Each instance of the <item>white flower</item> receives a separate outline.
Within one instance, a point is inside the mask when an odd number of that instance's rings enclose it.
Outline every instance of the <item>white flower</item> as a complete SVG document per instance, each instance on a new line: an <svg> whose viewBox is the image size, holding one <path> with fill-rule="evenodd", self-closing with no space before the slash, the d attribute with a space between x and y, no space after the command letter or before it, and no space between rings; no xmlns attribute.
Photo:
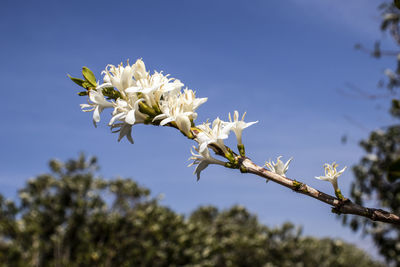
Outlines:
<svg viewBox="0 0 400 267"><path fill-rule="evenodd" d="M135 62L134 67L134 73L133 73L135 80L138 80L146 78L149 75L146 69L144 62L140 59L139 59Z"/></svg>
<svg viewBox="0 0 400 267"><path fill-rule="evenodd" d="M245 121L244 123L244 118L246 114L246 111L243 115L241 120L239 120L239 115L238 111L234 111L234 115L233 120L232 122L231 114L229 112L229 120L231 124L231 130L235 133L237 140L237 144L240 145L242 144L242 131L246 128L256 123L258 123L258 121L246 123Z"/></svg>
<svg viewBox="0 0 400 267"><path fill-rule="evenodd" d="M315 177L317 179L331 182L336 192L337 189L338 191L338 185L337 180L340 175L345 171L347 167L346 166L341 170L339 172L335 169L339 166L334 161L331 166L329 163L324 164L325 174L325 176L321 176Z"/></svg>
<svg viewBox="0 0 400 267"><path fill-rule="evenodd" d="M197 135L195 140L199 143L200 152L206 150L209 144L213 144L220 148L223 152L225 154L228 152L224 144L223 140L228 138L231 126L231 125L223 121L217 118L213 121L212 128L210 128L210 123L204 123L196 127L202 131Z"/></svg>
<svg viewBox="0 0 400 267"><path fill-rule="evenodd" d="M119 65L117 67L111 64L107 65L106 69L101 74L105 74L104 79L105 85L114 87L123 95L121 96L125 96L125 89L135 85L135 79L134 81L133 76L135 69L135 65L130 66L128 61L127 66L124 67L122 63Z"/></svg>
<svg viewBox="0 0 400 267"><path fill-rule="evenodd" d="M98 87L98 88L90 90L89 89L89 93L88 104L80 104L82 111L87 112L93 111L93 122L95 126L100 120L100 115L102 111L106 108L113 107L113 103L106 100L103 94L102 93L102 87Z"/></svg>
<svg viewBox="0 0 400 267"><path fill-rule="evenodd" d="M185 110L194 112L200 105L206 102L208 98L197 98L195 97L195 93L193 90L185 89L184 89L183 93L180 94L179 97L181 103L183 103ZM197 118L197 113L196 116Z"/></svg>
<svg viewBox="0 0 400 267"><path fill-rule="evenodd" d="M180 103L175 98L171 98L167 101L163 101L160 108L163 113L155 117L152 121L161 120L160 125L165 125L171 122L175 122L177 126L181 131L187 135L190 135L191 121L190 117L193 117L194 111L186 111L185 113L184 105Z"/></svg>
<svg viewBox="0 0 400 267"><path fill-rule="evenodd" d="M131 98L126 100L121 99L117 99L115 104L114 105L114 110L112 114L113 116L110 121L109 125L115 124L113 123L118 120L126 122L128 124L132 125L144 122L147 116L139 111L139 103L144 100L135 98Z"/></svg>
<svg viewBox="0 0 400 267"><path fill-rule="evenodd" d="M162 113L156 116L153 121L161 120L160 125L164 125L171 122L175 122L178 128L187 135L190 135L190 132L192 121L197 118L197 114L195 111L201 104L207 101L207 98L195 98L195 93L191 90L185 89L183 93L179 93L178 95L173 94L169 94L165 96L165 100L160 101L160 109Z"/></svg>
<svg viewBox="0 0 400 267"><path fill-rule="evenodd" d="M191 151L192 157L189 158L189 160L194 160L190 165L189 163L188 167L195 165L197 165L194 172L197 176L197 180L199 180L201 171L208 167L209 164L216 164L224 166L226 164L225 163L217 159L213 158L210 154L208 149L202 150L204 151L199 151L199 148L194 147L193 145L194 150L200 154L198 154L194 153L191 148Z"/></svg>
<svg viewBox="0 0 400 267"><path fill-rule="evenodd" d="M129 61L125 67L121 64L117 66L109 64L103 72L104 76L104 82L103 86L114 87L119 91L124 98L127 97L127 93L140 93L144 94L148 97L155 97L152 95L157 91L158 92L157 96L160 97L162 93L174 90L179 91L183 85L180 81L172 78L168 78L168 75L165 76L161 73L155 72L152 76L146 70L144 62L139 58L133 65L129 65ZM146 100L151 107L156 103L151 98Z"/></svg>
<svg viewBox="0 0 400 267"><path fill-rule="evenodd" d="M150 107L153 107L157 105L161 98L165 93L170 93L177 94L181 89L183 85L178 79L171 78L167 77L170 75L163 75L162 72L155 72L152 76L146 71L145 66L142 60L139 59L132 67L134 68L133 75L135 80L130 87L125 90L126 93L133 93L135 94L140 93Z"/></svg>
<svg viewBox="0 0 400 267"><path fill-rule="evenodd" d="M289 167L289 165L293 158L290 158L285 164L279 159L283 156L279 156L277 159L276 163L275 163L271 161L265 163L266 166L270 171L275 173L284 177L286 177L285 174L287 171Z"/></svg>
<svg viewBox="0 0 400 267"><path fill-rule="evenodd" d="M170 92L176 95L180 91L183 85L178 79L168 78L168 75L165 76L161 73L155 72L152 76L149 75L141 79L136 81L134 86L130 87L125 90L128 93L135 93L133 94L141 93L143 98L144 98L149 106L153 107L157 105L163 95Z"/></svg>

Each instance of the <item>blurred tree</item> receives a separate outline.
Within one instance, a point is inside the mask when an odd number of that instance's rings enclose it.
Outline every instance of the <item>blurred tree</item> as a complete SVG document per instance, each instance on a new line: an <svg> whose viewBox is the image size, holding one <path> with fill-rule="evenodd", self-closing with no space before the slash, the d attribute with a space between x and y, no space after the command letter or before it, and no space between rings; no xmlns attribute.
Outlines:
<svg viewBox="0 0 400 267"><path fill-rule="evenodd" d="M374 201L378 202L380 206L395 214L400 214L400 124L396 124L371 132L368 139L361 141L360 145L364 149L366 154L361 160L353 169L356 178L351 187L351 195L357 204L363 205L369 202ZM378 247L380 252L390 265L400 266L400 228L394 225L375 222L354 216L350 220L345 215L344 222L356 231L362 227L363 233L372 237ZM387 78L387 82L380 82L380 86L385 85L388 89L393 99L391 103L391 113L396 119L400 119L400 102L398 99L398 89L400 86L400 50L396 51L392 51L382 50L379 42L376 42L373 50L367 49L358 44L356 48L369 52L373 57L378 58L385 56L390 56L395 57L397 64L395 71L388 69L384 71ZM379 6L382 15L381 30L388 33L392 38L395 45L400 46L400 10L392 3L386 3Z"/></svg>
<svg viewBox="0 0 400 267"><path fill-rule="evenodd" d="M96 175L97 166L95 157L87 160L83 155L78 160L70 160L65 163L54 160L50 161L51 173L41 175L28 181L25 187L19 191L19 199L15 201L6 200L0 194L0 266L381 266L362 251L354 246L338 240L312 238L301 236L301 230L288 223L273 229L259 223L256 216L252 215L242 207L234 206L228 210L220 211L214 207L200 207L186 218L159 204L157 198L150 197L150 191L137 185L134 181L127 179L104 180Z"/></svg>

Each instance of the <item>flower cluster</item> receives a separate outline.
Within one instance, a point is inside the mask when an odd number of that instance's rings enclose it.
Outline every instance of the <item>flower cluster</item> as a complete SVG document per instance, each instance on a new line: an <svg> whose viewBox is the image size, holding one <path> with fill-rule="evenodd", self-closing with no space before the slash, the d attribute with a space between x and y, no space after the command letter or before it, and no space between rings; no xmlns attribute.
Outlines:
<svg viewBox="0 0 400 267"><path fill-rule="evenodd" d="M202 104L207 101L207 98L196 98L195 94L192 90L186 89L182 90L183 84L179 80L171 78L161 72L156 72L152 75L147 71L143 61L139 59L132 65L128 63L124 67L122 63L118 66L108 65L102 73L104 76L102 84L96 84L95 88L89 88L88 93L88 103L80 105L83 111L93 111L93 121L96 125L100 120L100 113L107 108L113 108L112 117L109 123L112 129L117 128L116 132L120 132L119 140L126 136L130 142L133 142L131 135L131 129L133 125L141 123L160 125L164 125L168 124L181 130L186 136L190 137L190 129L194 124L193 122L197 116L196 109Z"/></svg>
<svg viewBox="0 0 400 267"><path fill-rule="evenodd" d="M103 83L96 82L94 74L84 66L83 71L84 80L70 77L75 82L88 90L78 94L88 96L88 104L81 104L82 111L93 112L93 121L95 125L100 121L101 112L108 108L113 109L109 125L114 132L119 132L118 142L125 136L132 144L133 140L131 133L133 126L140 123L174 127L178 129L186 136L198 142L198 146L194 149L198 154L191 151L193 163L190 165L196 165L195 173L200 177L200 172L210 164L219 164L234 168L238 167L237 155L224 145L224 141L231 131L235 132L240 156L245 156L244 146L242 142L242 131L246 128L258 122L258 121L248 123L244 122L244 113L240 121L238 111L234 111L233 118L229 113L229 121L223 121L217 117L212 124L208 122L197 125L193 122L197 117L196 111L199 106L206 102L208 98L196 98L195 92L183 87L183 83L177 79L171 78L161 72L155 72L151 75L146 69L144 62L140 58L132 65L128 63L124 66L121 62L119 66L108 65L102 73L103 77ZM212 157L210 153L210 148L218 155L228 159L228 162L223 162Z"/></svg>

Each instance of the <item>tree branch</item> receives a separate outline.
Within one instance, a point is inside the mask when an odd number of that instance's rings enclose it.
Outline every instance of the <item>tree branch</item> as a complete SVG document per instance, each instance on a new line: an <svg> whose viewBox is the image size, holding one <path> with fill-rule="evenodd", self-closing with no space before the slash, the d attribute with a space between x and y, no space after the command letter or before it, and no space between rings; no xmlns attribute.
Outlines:
<svg viewBox="0 0 400 267"><path fill-rule="evenodd" d="M341 200L298 181L285 177L279 175L269 171L266 169L255 164L248 158L239 157L239 162L241 167L241 171L251 173L274 182L291 189L297 192L316 199L332 206L332 211L339 214L349 214L361 216L371 219L371 220L400 225L400 217L396 215L380 209L367 208L354 203L350 199Z"/></svg>
<svg viewBox="0 0 400 267"><path fill-rule="evenodd" d="M318 190L301 182L279 175L253 163L249 158L240 156L235 153L228 147L225 147L232 152L238 163L237 169L244 173L251 173L291 189L296 192L309 196L332 206L332 212L339 214L351 214L365 217L374 221L378 221L398 225L400 225L400 217L384 210L364 207L352 202L351 200L346 198L342 200ZM211 144L208 146L218 155L225 157L218 147ZM191 132L193 135L193 139L195 139L199 133L198 129L192 127Z"/></svg>

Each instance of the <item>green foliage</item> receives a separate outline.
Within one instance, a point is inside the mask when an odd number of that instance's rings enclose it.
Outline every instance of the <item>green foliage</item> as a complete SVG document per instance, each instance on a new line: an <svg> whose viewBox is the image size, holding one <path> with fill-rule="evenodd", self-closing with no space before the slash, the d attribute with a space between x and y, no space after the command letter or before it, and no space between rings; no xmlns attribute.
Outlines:
<svg viewBox="0 0 400 267"><path fill-rule="evenodd" d="M394 182L398 179L400 178L400 158L398 159L397 159L391 163L390 164L388 167L388 179L390 182Z"/></svg>
<svg viewBox="0 0 400 267"><path fill-rule="evenodd" d="M400 214L400 184L398 181L398 174L400 151L400 126L395 125L387 128L385 131L378 130L371 133L368 139L361 142L361 145L367 153L353 169L356 179L353 183L351 194L356 203L363 205L370 199L374 199L378 201L381 206L393 213ZM392 225L369 221L371 220L353 217L349 223L353 230L357 230L362 224L364 233L370 234L379 248L381 254L390 262L395 262L398 266L400 263L400 233L399 228Z"/></svg>
<svg viewBox="0 0 400 267"><path fill-rule="evenodd" d="M88 91L88 90L93 89L94 89L98 86L97 85L96 79L93 73L89 68L85 67L83 67L82 70L82 74L84 78L85 79L83 79L72 77L69 74L68 76L73 82L87 90L87 91L83 91L78 93L79 96L83 96L88 95Z"/></svg>
<svg viewBox="0 0 400 267"><path fill-rule="evenodd" d="M76 160L70 160L64 163L54 160L50 162L51 173L41 175L28 181L25 187L19 190L19 198L16 202L5 200L0 194L0 266L381 266L356 247L338 240L312 238L301 236L301 230L288 223L276 228L270 228L259 223L257 217L249 213L245 208L237 206L221 211L214 207L200 207L186 218L159 204L157 199L150 196L150 191L127 179L106 180L96 176L97 167L95 158L87 159L82 156Z"/></svg>
<svg viewBox="0 0 400 267"><path fill-rule="evenodd" d="M372 200L379 205L392 213L400 215L400 124L397 122L390 126L371 132L368 138L360 143L365 152L365 156L361 160L353 169L355 176L355 180L352 185L351 195L357 204L365 205ZM380 252L386 259L389 264L396 266L400 266L400 227L389 224L375 222L357 217L351 217L351 219L344 217L344 222L356 231L360 229L367 235L370 235L375 242ZM400 11L392 2L379 5L382 12L381 30L389 33L396 45L400 47ZM391 94L396 95L397 91L400 86L400 51L382 51L378 44L372 52L373 56L378 57L377 55L393 56L396 62L396 69L393 71L386 71L387 81L385 85ZM396 120L400 118L400 101L393 98L390 112Z"/></svg>
<svg viewBox="0 0 400 267"><path fill-rule="evenodd" d="M84 80L77 78L71 77L69 74L68 76L69 78L78 85L82 87L84 87L83 85L85 81L86 80Z"/></svg>

